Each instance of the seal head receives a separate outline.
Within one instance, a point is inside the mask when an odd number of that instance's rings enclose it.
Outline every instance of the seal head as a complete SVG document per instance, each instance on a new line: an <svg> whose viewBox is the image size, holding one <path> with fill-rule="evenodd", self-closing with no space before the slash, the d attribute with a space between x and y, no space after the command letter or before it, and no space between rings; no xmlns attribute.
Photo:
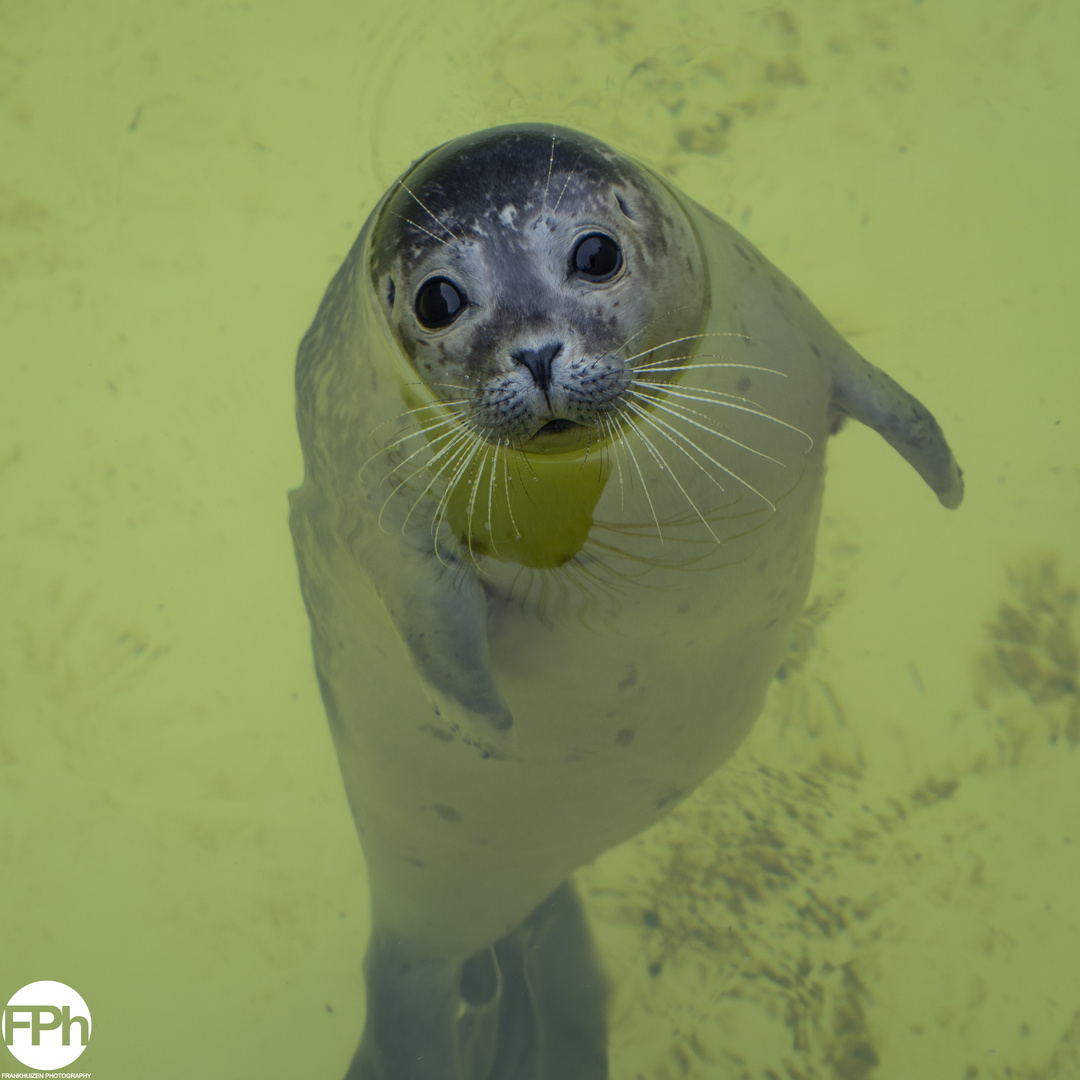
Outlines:
<svg viewBox="0 0 1080 1080"><path fill-rule="evenodd" d="M657 350L700 331L707 317L707 278L701 245L687 217L662 185L650 182L647 173L587 136L528 126L492 130L444 144L412 166L383 207L372 243L372 274L388 325L420 376L443 402L462 402L474 435L489 443L537 451L576 448L604 437L634 365L660 360Z"/></svg>

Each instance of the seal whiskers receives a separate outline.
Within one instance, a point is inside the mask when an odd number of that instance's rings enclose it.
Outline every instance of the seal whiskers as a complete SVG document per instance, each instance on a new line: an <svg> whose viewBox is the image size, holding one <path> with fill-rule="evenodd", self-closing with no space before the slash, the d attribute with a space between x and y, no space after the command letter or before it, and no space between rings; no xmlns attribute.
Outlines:
<svg viewBox="0 0 1080 1080"><path fill-rule="evenodd" d="M660 467L671 479L718 546L723 542L713 529L709 522L683 484L678 475L639 425L635 425L634 432ZM645 424L651 427L666 438L698 467L702 473L722 490L722 486L716 478L690 454L688 450L668 434L672 429L662 421L658 421L649 415L647 411L629 399L625 402L624 407L635 414ZM683 439L689 444L700 451L689 439Z"/></svg>
<svg viewBox="0 0 1080 1080"><path fill-rule="evenodd" d="M663 395L638 391L631 388L627 392L627 396L648 404L714 436L773 463L783 468L785 463L776 458L724 433L716 427L701 421L708 419L707 415L698 410L687 407L677 403L665 401ZM751 409L746 409L721 400L718 404L735 408L766 419L775 419L772 415ZM683 434L666 424L665 429L682 438L706 457L710 457ZM717 467L729 471L718 462L712 461ZM705 397L697 400L708 401Z"/></svg>
<svg viewBox="0 0 1080 1080"><path fill-rule="evenodd" d="M463 238L456 235L409 187L400 177L397 182L422 209L453 239L459 243L464 243ZM425 229L394 211L396 216L400 217L409 224L430 236L435 236ZM438 240L438 237L433 237Z"/></svg>

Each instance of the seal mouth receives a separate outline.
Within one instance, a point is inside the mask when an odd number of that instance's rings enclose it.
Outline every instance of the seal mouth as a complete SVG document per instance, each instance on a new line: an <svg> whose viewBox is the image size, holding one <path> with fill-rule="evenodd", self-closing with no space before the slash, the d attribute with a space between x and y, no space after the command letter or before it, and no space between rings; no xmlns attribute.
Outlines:
<svg viewBox="0 0 1080 1080"><path fill-rule="evenodd" d="M546 423L534 433L533 438L562 434L582 426L573 421L561 418L556 418Z"/></svg>
<svg viewBox="0 0 1080 1080"><path fill-rule="evenodd" d="M547 422L525 441L523 448L533 452L546 454L575 452L589 443L589 430L587 426L564 418L556 418Z"/></svg>

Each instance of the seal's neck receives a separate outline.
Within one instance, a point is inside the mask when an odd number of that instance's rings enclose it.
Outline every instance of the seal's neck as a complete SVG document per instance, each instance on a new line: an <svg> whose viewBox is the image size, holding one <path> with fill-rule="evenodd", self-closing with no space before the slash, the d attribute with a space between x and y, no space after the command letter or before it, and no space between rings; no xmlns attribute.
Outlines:
<svg viewBox="0 0 1080 1080"><path fill-rule="evenodd" d="M446 520L461 544L476 557L486 556L532 568L557 568L579 554L592 528L594 510L610 474L610 456L594 446L589 453L538 454L491 449L479 463L458 479L446 500Z"/></svg>

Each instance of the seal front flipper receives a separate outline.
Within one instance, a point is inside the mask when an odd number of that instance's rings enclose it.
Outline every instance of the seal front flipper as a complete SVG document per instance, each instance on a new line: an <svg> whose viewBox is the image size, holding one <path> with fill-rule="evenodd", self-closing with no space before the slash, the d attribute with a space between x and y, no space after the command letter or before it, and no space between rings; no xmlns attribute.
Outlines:
<svg viewBox="0 0 1080 1080"><path fill-rule="evenodd" d="M486 742L506 736L512 726L512 716L496 682L488 648L486 599L479 581L465 568L420 552L407 551L387 577L373 581L433 697L455 703L468 714L476 735Z"/></svg>
<svg viewBox="0 0 1080 1080"><path fill-rule="evenodd" d="M309 476L301 487L290 493L290 521L303 592L311 623L320 678L352 650L368 649L355 624L356 613L364 610L364 594L372 589L393 623L419 674L427 695L448 725L463 727L466 740L493 757L501 756L512 725L511 713L497 685L490 659L487 636L487 602L481 585L460 561L443 553L442 563L431 548L382 531L374 521L348 513L342 520L341 506L328 499ZM333 696L333 677L322 688L329 709ZM347 660L344 667L351 668L356 660Z"/></svg>
<svg viewBox="0 0 1080 1080"><path fill-rule="evenodd" d="M962 475L939 425L928 409L887 374L868 362L853 350L845 350L845 355L834 378L832 404L843 413L851 416L876 431L911 464L936 494L945 507L952 509L960 505L964 491Z"/></svg>

